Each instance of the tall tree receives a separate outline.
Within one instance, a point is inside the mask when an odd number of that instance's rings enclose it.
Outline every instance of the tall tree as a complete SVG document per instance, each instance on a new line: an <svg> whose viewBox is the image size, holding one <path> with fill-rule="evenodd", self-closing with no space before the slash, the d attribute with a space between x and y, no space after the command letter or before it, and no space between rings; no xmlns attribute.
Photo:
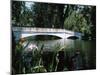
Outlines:
<svg viewBox="0 0 100 75"><path fill-rule="evenodd" d="M19 1L12 1L12 20L15 20L15 23L18 23L16 24L20 23L22 11L22 9L23 9L25 8L21 8L25 6L25 2Z"/></svg>
<svg viewBox="0 0 100 75"><path fill-rule="evenodd" d="M35 11L34 17L35 15L34 19L35 25L38 27L50 27L59 28L63 28L64 20L63 20L64 6L63 4L55 4L41 3L35 3L33 6L34 11L33 9L34 13Z"/></svg>

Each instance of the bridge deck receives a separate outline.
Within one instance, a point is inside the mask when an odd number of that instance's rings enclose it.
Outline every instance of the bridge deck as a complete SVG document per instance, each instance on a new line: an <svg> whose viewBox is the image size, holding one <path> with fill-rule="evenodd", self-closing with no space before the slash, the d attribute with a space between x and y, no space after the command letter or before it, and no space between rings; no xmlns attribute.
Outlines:
<svg viewBox="0 0 100 75"><path fill-rule="evenodd" d="M41 35L52 35L57 36L62 38L66 38L71 36L75 36L81 38L82 34L80 33L67 30L63 29L49 28L38 28L26 27L28 28L24 27L14 27L12 28L13 30L16 34L15 35L16 37L17 35L16 36L17 32L19 36L19 33L21 36L22 37L18 36L19 38L21 38L30 36Z"/></svg>
<svg viewBox="0 0 100 75"><path fill-rule="evenodd" d="M51 28L38 28L26 27L28 28L24 27L13 27L13 31L17 31L26 32L55 32L62 33L60 32L70 34L75 34L75 32L68 30L63 29Z"/></svg>

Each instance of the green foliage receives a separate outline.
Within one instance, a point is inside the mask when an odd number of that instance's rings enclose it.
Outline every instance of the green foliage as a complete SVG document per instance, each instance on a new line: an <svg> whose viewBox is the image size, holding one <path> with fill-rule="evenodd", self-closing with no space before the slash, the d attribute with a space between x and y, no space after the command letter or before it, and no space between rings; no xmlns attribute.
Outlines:
<svg viewBox="0 0 100 75"><path fill-rule="evenodd" d="M83 15L78 13L78 15L75 11L73 12L72 13L68 18L67 17L64 23L65 28L69 30L80 32L90 34L91 33L90 28L91 25L88 25L86 20L83 16Z"/></svg>
<svg viewBox="0 0 100 75"><path fill-rule="evenodd" d="M16 24L17 22L19 26L20 23L20 20L22 20L21 17L22 13L25 8L25 2L19 1L12 1L12 11L13 9L12 14L12 20L14 20Z"/></svg>
<svg viewBox="0 0 100 75"><path fill-rule="evenodd" d="M65 29L66 29L79 32L83 33L84 35L83 39L87 38L86 39L92 38L90 39L95 39L96 37L95 38L96 34L96 10L95 6L86 6L78 5L73 7L75 7L75 10L72 10L71 14L69 15L67 15L69 16L65 18L64 25Z"/></svg>
<svg viewBox="0 0 100 75"><path fill-rule="evenodd" d="M30 2L33 3L29 6L31 7L26 6L26 2L20 1L13 1L12 4L12 21L16 22L15 23L14 26L23 26L36 27L53 28L65 28L65 29L74 31L81 32L83 33L86 38L87 36L92 38L96 38L96 7L94 6L77 5L62 4L58 4L44 3L34 2Z"/></svg>
<svg viewBox="0 0 100 75"><path fill-rule="evenodd" d="M12 21L15 23L12 25L17 26L34 26L33 21L33 15L31 10L26 7L26 2L22 1L12 1Z"/></svg>
<svg viewBox="0 0 100 75"><path fill-rule="evenodd" d="M50 27L54 28L52 27L57 28L62 28L63 25L60 25L64 22L62 20L63 16L63 13L64 5L53 4L43 3L35 3L32 8L34 10L32 10L34 13L34 23L36 27L45 27L52 28Z"/></svg>

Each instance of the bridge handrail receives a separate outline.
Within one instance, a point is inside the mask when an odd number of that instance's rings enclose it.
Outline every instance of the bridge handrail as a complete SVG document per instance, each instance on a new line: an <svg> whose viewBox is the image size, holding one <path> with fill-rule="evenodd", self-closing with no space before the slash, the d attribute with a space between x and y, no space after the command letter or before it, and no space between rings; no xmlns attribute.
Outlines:
<svg viewBox="0 0 100 75"><path fill-rule="evenodd" d="M81 33L77 32L75 32L68 30L55 28L39 28L33 27L35 28L30 27L26 28L28 27L13 27L13 31L18 31L29 32L27 31L32 32L63 32L69 34L76 34L81 35Z"/></svg>

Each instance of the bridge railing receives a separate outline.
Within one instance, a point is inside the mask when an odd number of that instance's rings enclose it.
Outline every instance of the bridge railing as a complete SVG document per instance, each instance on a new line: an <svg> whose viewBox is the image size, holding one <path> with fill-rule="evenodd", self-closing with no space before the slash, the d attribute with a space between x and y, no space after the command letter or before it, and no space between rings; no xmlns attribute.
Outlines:
<svg viewBox="0 0 100 75"><path fill-rule="evenodd" d="M68 30L63 29L51 28L39 28L33 27L35 28L29 27L13 27L13 31L17 31L26 32L59 32L60 34L60 32L68 34L75 34L73 35L77 34L80 35L82 33L75 32Z"/></svg>
<svg viewBox="0 0 100 75"><path fill-rule="evenodd" d="M13 27L13 31L28 31L32 32L30 31L35 32L65 32L67 30L61 29L49 28L35 28L27 27L29 28L23 27Z"/></svg>

